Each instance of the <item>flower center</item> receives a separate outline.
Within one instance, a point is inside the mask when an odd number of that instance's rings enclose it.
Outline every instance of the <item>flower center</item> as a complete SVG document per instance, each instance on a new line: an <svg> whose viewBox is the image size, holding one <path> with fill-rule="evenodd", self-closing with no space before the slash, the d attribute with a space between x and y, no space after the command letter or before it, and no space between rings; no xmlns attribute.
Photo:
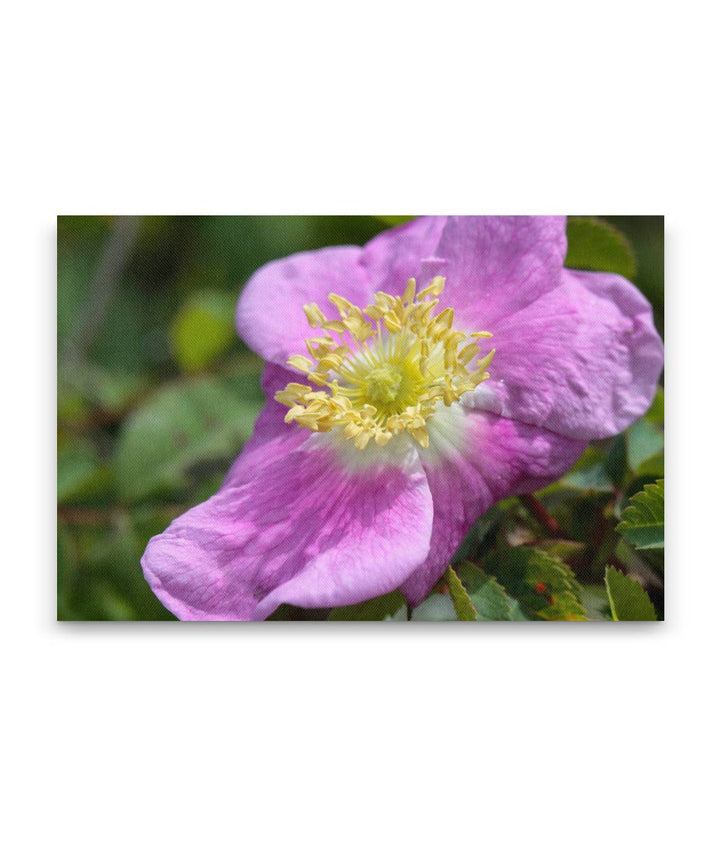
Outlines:
<svg viewBox="0 0 720 856"><path fill-rule="evenodd" d="M390 405L397 401L404 379L402 371L396 366L388 364L371 370L366 376L365 385L365 393L368 401L376 405Z"/></svg>
<svg viewBox="0 0 720 856"><path fill-rule="evenodd" d="M362 310L341 296L331 293L328 298L338 309L340 319L329 321L314 302L303 307L311 327L322 329L324 335L306 340L309 356L292 356L287 363L303 372L317 388L293 382L274 397L289 408L284 421L297 423L314 431L326 432L337 428L361 450L372 440L383 447L395 436L406 431L424 448L430 444L426 424L438 407L448 407L489 377L487 370L495 351L480 357L480 340L492 335L484 331L469 334L453 329L453 310L449 307L434 315L446 280L436 276L428 286L416 294L416 281L410 278L402 297L376 292L374 303Z"/></svg>

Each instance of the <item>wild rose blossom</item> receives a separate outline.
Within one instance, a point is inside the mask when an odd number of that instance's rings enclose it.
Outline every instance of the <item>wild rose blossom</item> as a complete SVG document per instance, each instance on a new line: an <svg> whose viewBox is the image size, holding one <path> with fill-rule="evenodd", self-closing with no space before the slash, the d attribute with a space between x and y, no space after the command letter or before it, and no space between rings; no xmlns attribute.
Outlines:
<svg viewBox="0 0 720 856"><path fill-rule="evenodd" d="M216 495L181 516L149 543L141 562L147 579L160 600L182 620L256 620L268 617L282 602L309 608L354 604L399 588L413 607L434 587L470 526L498 499L547 486L570 468L590 440L618 434L647 410L655 391L664 355L649 303L630 282L615 274L570 271L562 267L567 249L564 217L427 217L380 234L364 247L342 246L301 253L265 265L248 281L237 306L237 327L242 338L267 361L262 383L269 399L248 442Z"/></svg>

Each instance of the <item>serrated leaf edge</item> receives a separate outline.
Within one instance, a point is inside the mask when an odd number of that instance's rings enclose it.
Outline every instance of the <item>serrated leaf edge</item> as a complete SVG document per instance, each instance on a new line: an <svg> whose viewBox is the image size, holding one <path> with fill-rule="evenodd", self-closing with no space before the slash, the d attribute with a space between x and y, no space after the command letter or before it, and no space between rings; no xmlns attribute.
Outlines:
<svg viewBox="0 0 720 856"><path fill-rule="evenodd" d="M647 599L657 620L657 614L654 606L650 600L644 588L634 580L612 565L606 565L604 581L610 607L612 620L617 622L625 620L618 617L614 601L608 580L609 572L612 571L633 582L639 587Z"/></svg>
<svg viewBox="0 0 720 856"><path fill-rule="evenodd" d="M468 592L452 566L448 565L444 575L444 580L448 585L455 612L458 620L463 621L478 621L478 614Z"/></svg>
<svg viewBox="0 0 720 856"><path fill-rule="evenodd" d="M641 514L643 508L647 509L646 503L653 502L658 498L662 501L664 511L664 479L659 479L654 483L649 483L642 489L629 498L627 507L622 511L620 520L615 529L622 534L629 531L663 527L664 533L664 513L661 521L656 520L645 523L634 521L629 518L636 514ZM639 549L660 549L649 547L642 547L626 536L628 541Z"/></svg>

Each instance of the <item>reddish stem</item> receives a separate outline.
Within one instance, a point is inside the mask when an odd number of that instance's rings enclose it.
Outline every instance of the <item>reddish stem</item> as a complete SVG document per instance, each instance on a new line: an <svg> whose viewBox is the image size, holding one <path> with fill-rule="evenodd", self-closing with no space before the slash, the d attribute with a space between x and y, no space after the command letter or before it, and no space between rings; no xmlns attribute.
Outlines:
<svg viewBox="0 0 720 856"><path fill-rule="evenodd" d="M520 501L524 506L541 525L552 535L558 537L568 537L557 521L547 510L539 500L533 494L523 494L518 497Z"/></svg>

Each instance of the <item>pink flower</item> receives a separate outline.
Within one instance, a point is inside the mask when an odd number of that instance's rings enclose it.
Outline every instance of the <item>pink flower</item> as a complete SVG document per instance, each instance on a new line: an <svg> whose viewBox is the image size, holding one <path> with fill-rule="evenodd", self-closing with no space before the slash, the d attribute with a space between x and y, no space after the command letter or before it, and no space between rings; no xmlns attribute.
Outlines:
<svg viewBox="0 0 720 856"><path fill-rule="evenodd" d="M646 411L654 394L664 356L649 304L631 283L615 274L564 270L565 220L559 217L428 217L382 233L363 247L331 247L266 264L248 282L237 307L239 335L267 361L263 382L268 399L252 436L217 494L175 520L164 533L151 539L142 560L143 571L159 599L182 620L249 620L265 618L283 602L309 608L354 604L400 587L412 606L422 601L437 582L470 526L495 502L512 494L533 491L553 482L572 466L589 440L616 435Z"/></svg>

